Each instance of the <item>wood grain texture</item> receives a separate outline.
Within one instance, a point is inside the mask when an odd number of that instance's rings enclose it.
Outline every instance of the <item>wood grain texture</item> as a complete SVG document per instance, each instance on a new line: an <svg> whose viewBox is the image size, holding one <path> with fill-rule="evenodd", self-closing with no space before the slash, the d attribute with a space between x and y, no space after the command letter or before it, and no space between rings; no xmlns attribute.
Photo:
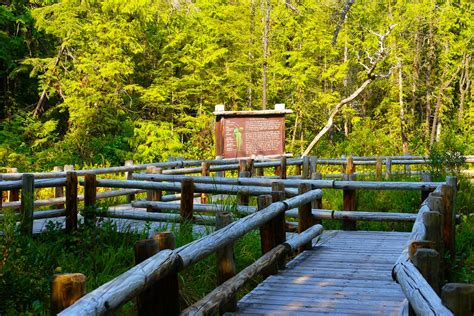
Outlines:
<svg viewBox="0 0 474 316"><path fill-rule="evenodd" d="M398 315L405 298L400 288L396 283L391 281L391 269L408 239L410 233L371 232L357 231L330 232L331 237L324 239L326 233L321 236L322 242L318 242L312 250L305 251L288 264L285 270L276 275L272 275L259 285L239 302L239 310L236 314L251 315L255 314L288 315L316 315L320 314L335 315Z"/></svg>

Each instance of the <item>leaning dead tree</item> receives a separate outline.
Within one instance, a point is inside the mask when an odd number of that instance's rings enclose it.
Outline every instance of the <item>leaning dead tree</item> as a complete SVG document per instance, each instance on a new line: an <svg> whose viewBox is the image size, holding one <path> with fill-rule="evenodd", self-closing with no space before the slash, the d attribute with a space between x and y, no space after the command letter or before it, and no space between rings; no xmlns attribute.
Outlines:
<svg viewBox="0 0 474 316"><path fill-rule="evenodd" d="M315 137L303 153L302 156L307 156L319 141L329 130L333 126L335 117L344 105L351 102L358 97L361 92L372 82L381 78L388 78L391 74L391 69L385 74L376 74L375 71L378 65L384 60L387 55L387 50L385 47L385 40L396 25L391 25L386 33L382 34L370 32L378 38L379 49L372 55L367 52L367 59L369 63L368 65L361 61L358 63L363 66L367 73L367 79L349 96L341 101L333 108L326 124Z"/></svg>

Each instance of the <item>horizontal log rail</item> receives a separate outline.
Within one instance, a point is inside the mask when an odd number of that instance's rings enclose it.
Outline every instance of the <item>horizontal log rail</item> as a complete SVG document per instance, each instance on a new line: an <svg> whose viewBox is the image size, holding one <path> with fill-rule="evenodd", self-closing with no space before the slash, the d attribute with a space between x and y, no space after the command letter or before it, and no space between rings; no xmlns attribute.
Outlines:
<svg viewBox="0 0 474 316"><path fill-rule="evenodd" d="M167 182L152 182L128 180L96 180L96 187L123 188L129 188L151 190L162 190L178 192L181 192L181 182L175 182L171 183ZM235 185L229 185L209 184L197 183L194 184L195 192L204 193L213 193L217 194L234 193L253 195L271 194L271 188L259 186ZM297 190L289 188L285 190L286 194L291 195L297 195ZM82 179L79 184L83 185L85 183Z"/></svg>
<svg viewBox="0 0 474 316"><path fill-rule="evenodd" d="M181 160L142 164L134 164L123 166L77 170L77 176L83 176L88 173L101 174L109 174L129 172L145 170L148 167L157 167L164 168L163 172L166 174L179 174L200 173L202 168L198 168L203 162L210 163L210 171L217 171L238 170L239 166L239 159L217 159L213 160ZM428 164L430 163L429 157L415 156L391 156L369 157L360 157L354 156L353 159L355 165L376 165L377 159L381 159L382 164L386 164L388 160L394 165L405 165ZM348 161L344 158L323 158L311 157L316 164L329 165L341 165ZM65 178L67 172L33 172L35 179ZM280 164L278 160L260 161L255 159L255 168L263 168L276 167ZM5 181L20 180L24 173L0 173L0 177ZM287 165L293 165L302 166L304 159L298 158L293 158L287 160ZM474 163L474 155L465 155L465 163ZM0 188L4 191L9 189Z"/></svg>
<svg viewBox="0 0 474 316"><path fill-rule="evenodd" d="M341 220L348 219L362 221L381 221L404 222L415 222L417 214L389 212L359 211L345 211L321 209L312 209L312 215L314 219L320 219ZM257 211L257 207L236 205L236 207L231 207L227 205L211 204L193 204L194 212L213 213L235 210L236 213L247 215ZM150 207L161 211L179 211L180 207L179 203L173 203L154 201L139 200L137 201L133 201L131 205L135 208L146 208ZM286 210L286 217L293 218L298 217L298 210L296 209Z"/></svg>
<svg viewBox="0 0 474 316"><path fill-rule="evenodd" d="M240 186L268 186L275 182L284 183L286 187L296 187L301 184L310 184L318 188L343 189L387 190L434 190L444 182L397 182L363 181L349 181L327 180L292 179L285 179L245 178L227 178L204 176L187 176L171 175L149 174L135 174L132 178L139 180L163 181L170 182L180 182L187 179L193 180L198 186L198 183L231 185ZM98 180L101 181L120 181L118 180Z"/></svg>
<svg viewBox="0 0 474 316"><path fill-rule="evenodd" d="M161 251L93 291L87 294L58 315L102 315L110 312L137 295L159 279L174 271L183 269L208 256L224 246L233 242L252 230L257 228L288 210L322 197L322 190L313 190L306 193L278 202L273 203L260 211L233 222L225 227L175 250L165 250Z"/></svg>
<svg viewBox="0 0 474 316"><path fill-rule="evenodd" d="M184 310L180 315L212 315L218 313L221 306L225 303L247 282L260 274L281 258L298 250L298 248L320 235L323 231L322 225L315 225L306 230L268 252L252 264L244 269L239 273L222 284L200 300Z"/></svg>

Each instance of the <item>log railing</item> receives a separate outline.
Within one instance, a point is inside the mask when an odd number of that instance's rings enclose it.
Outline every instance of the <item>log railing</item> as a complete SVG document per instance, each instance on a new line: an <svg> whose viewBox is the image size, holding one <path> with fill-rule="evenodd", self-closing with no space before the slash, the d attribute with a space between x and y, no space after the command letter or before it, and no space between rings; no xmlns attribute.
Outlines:
<svg viewBox="0 0 474 316"><path fill-rule="evenodd" d="M151 286L157 281L177 272L201 260L227 245L232 243L245 234L273 220L286 211L304 204L309 204L314 200L322 197L322 190L316 189L285 200L273 203L257 212L231 223L225 227L175 250L163 250L137 265L111 281L101 286L92 292L84 296L71 306L58 315L101 315L110 312ZM253 273L258 273L272 262L276 261L285 253L297 248L319 235L322 231L322 227L318 225L309 229L294 240L285 241L280 245L274 244L274 252L270 251L259 261L248 268ZM243 281L242 274L235 276L239 281L232 282L236 290ZM226 296L212 299L219 306L227 297ZM168 304L176 304L178 299L176 296L173 301L168 301ZM232 287L229 291L235 293Z"/></svg>
<svg viewBox="0 0 474 316"><path fill-rule="evenodd" d="M455 253L454 244L454 195L456 184L455 178L447 178L447 184L440 185L434 192L430 193L428 197L423 203L418 213L411 233L409 242L394 266L392 272L393 279L399 283L409 303L408 313L414 312L418 315L454 315L451 311L444 306L440 296L440 284L447 272L447 263L440 260L449 257L454 257Z"/></svg>

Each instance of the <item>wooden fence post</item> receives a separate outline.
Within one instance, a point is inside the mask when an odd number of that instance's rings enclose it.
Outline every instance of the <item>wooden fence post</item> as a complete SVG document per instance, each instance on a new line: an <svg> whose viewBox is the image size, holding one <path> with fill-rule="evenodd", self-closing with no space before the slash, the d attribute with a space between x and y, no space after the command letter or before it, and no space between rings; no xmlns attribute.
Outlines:
<svg viewBox="0 0 474 316"><path fill-rule="evenodd" d="M209 169L210 171L210 163L208 162L202 162L201 165L201 176L209 176L210 174ZM201 193L201 195L200 200L201 204L208 204L209 199L208 198L208 194L204 193Z"/></svg>
<svg viewBox="0 0 474 316"><path fill-rule="evenodd" d="M181 182L181 187L180 210L180 224L182 229L183 223L187 228L189 225L189 233L192 234L193 214L194 192L194 181L190 179L186 179Z"/></svg>
<svg viewBox="0 0 474 316"><path fill-rule="evenodd" d="M459 316L472 316L474 313L474 284L451 283L447 283L442 287L441 297L444 304L452 311L454 315Z"/></svg>
<svg viewBox="0 0 474 316"><path fill-rule="evenodd" d="M286 240L286 222L285 213L283 212L273 218L272 223L274 239L274 246L284 243ZM283 183L279 182L272 182L272 202L276 202L281 201L285 199L285 188ZM284 269L286 259L284 255L283 257L278 260L278 265L280 269Z"/></svg>
<svg viewBox="0 0 474 316"><path fill-rule="evenodd" d="M310 170L310 158L309 156L305 156L303 157L302 166L302 174L301 178L304 179L309 179L311 175Z"/></svg>
<svg viewBox="0 0 474 316"><path fill-rule="evenodd" d="M422 203L427 199L429 195L432 190L428 189L422 189L421 192L421 203ZM432 180L431 174L428 172L423 172L422 175L422 182L431 182Z"/></svg>
<svg viewBox="0 0 474 316"><path fill-rule="evenodd" d="M247 193L239 192L238 195L238 205L248 206L249 204L250 197ZM250 172L248 171L243 171L239 173L239 178L249 178L250 176Z"/></svg>
<svg viewBox="0 0 474 316"><path fill-rule="evenodd" d="M323 207L322 201L322 197L312 201L311 206L312 209L322 209ZM322 174L318 172L313 172L311 176L311 179L314 180L321 180L322 178ZM321 224L322 222L322 220L313 218L313 223L316 224ZM313 190L317 188L315 185L312 185L311 188Z"/></svg>
<svg viewBox="0 0 474 316"><path fill-rule="evenodd" d="M377 157L376 160L375 168L376 170L376 179L377 181L381 181L382 179L382 159L379 157Z"/></svg>
<svg viewBox="0 0 474 316"><path fill-rule="evenodd" d="M96 209L97 189L96 174L92 173L86 173L84 177L84 223L88 225L95 225L96 215Z"/></svg>
<svg viewBox="0 0 474 316"><path fill-rule="evenodd" d="M343 189L343 209L346 211L356 211L356 203L357 205L356 196L356 190L350 189ZM355 180L354 171L355 173L355 167L352 157L348 157L346 164L346 173L344 176L344 180L351 181ZM356 221L344 219L342 223L343 230L347 230L351 231L356 230Z"/></svg>
<svg viewBox="0 0 474 316"><path fill-rule="evenodd" d="M280 162L280 179L287 179L287 160L286 156L282 156Z"/></svg>
<svg viewBox="0 0 474 316"><path fill-rule="evenodd" d="M161 279L137 296L137 307L138 315L178 315L180 310L179 303L179 293L177 267L175 271L170 273ZM142 240L137 242L134 247L135 257L135 264L141 263L161 250L168 249L174 249L176 245L176 237L170 232L162 232L156 234L153 239Z"/></svg>
<svg viewBox="0 0 474 316"><path fill-rule="evenodd" d="M295 167L295 176L302 176L302 164L296 164Z"/></svg>
<svg viewBox="0 0 474 316"><path fill-rule="evenodd" d="M309 228L314 225L314 220L312 214L312 207L311 202L309 203L300 205L298 208L298 219L299 217L298 226L298 232L300 234ZM300 184L298 187L298 194L303 194L311 190L311 184ZM310 240L307 244L303 245L299 248L299 252L306 250L312 250L312 243Z"/></svg>
<svg viewBox="0 0 474 316"><path fill-rule="evenodd" d="M16 189L8 191L8 202L20 201L19 200L20 194L20 190ZM7 173L18 173L18 169L16 168L7 168Z"/></svg>
<svg viewBox="0 0 474 316"><path fill-rule="evenodd" d="M147 200L150 201L161 201L162 197L162 191L160 190L148 190L147 193ZM154 166L148 166L145 171L149 174L162 174L162 169ZM148 208L147 206L147 212L158 212L159 210L152 208L154 207L149 206Z"/></svg>
<svg viewBox="0 0 474 316"><path fill-rule="evenodd" d="M84 274L78 273L66 273L62 274L54 274L51 283L51 315L56 315L63 310L75 303L80 298L85 295L86 291L86 285L85 287L86 278Z"/></svg>
<svg viewBox="0 0 474 316"><path fill-rule="evenodd" d="M34 174L23 174L22 177L21 203L21 230L22 234L29 236L33 236L33 221L34 199L35 199L34 194Z"/></svg>
<svg viewBox="0 0 474 316"><path fill-rule="evenodd" d="M225 171L216 171L215 176L218 177L225 177ZM216 160L221 160L224 158L221 156L216 156Z"/></svg>
<svg viewBox="0 0 474 316"><path fill-rule="evenodd" d="M232 277L236 274L236 267L234 253L234 249L233 242L216 251L217 271L217 286L223 283ZM232 223L232 217L231 213L225 212L217 212L216 215L216 231ZM234 294L229 300L222 305L219 311L221 315L227 312L234 312L237 308L237 300Z"/></svg>
<svg viewBox="0 0 474 316"><path fill-rule="evenodd" d="M408 163L409 164L405 164L404 167L404 171L406 174L410 174L411 173L410 164ZM411 156L411 154L409 153L404 153L404 156L407 157Z"/></svg>
<svg viewBox="0 0 474 316"><path fill-rule="evenodd" d="M440 293L440 281L439 277L440 267L440 258L439 254L436 250L432 249L424 248L418 248L415 253L412 260L413 263L417 268L436 293Z"/></svg>
<svg viewBox="0 0 474 316"><path fill-rule="evenodd" d="M311 175L315 172L317 172L317 157L313 156L310 156L310 175Z"/></svg>
<svg viewBox="0 0 474 316"><path fill-rule="evenodd" d="M133 171L129 171L125 172L125 179L128 180L133 180ZM131 203L132 200L135 200L135 194L129 194L131 195L127 195L127 202L130 203ZM133 166L133 160L126 160L124 166Z"/></svg>
<svg viewBox="0 0 474 316"><path fill-rule="evenodd" d="M392 162L391 158L388 158L388 156L385 160L386 168L386 172L385 176L386 180L389 180L391 178L392 174Z"/></svg>
<svg viewBox="0 0 474 316"><path fill-rule="evenodd" d="M247 161L245 159L241 159L240 161L239 159L239 166L238 173L239 175L242 171L243 172L247 171Z"/></svg>
<svg viewBox="0 0 474 316"><path fill-rule="evenodd" d="M271 220L260 226L260 235L262 255L270 251L275 245L275 239L273 227ZM258 211L259 211L269 206L272 202L272 195L259 195L257 201L257 207ZM278 264L276 263L270 266L264 273L264 275L275 274L278 272Z"/></svg>
<svg viewBox="0 0 474 316"><path fill-rule="evenodd" d="M54 198L59 198L64 196L64 188L63 186L59 186L54 188ZM54 166L53 171L54 172L63 172L63 167L59 166ZM59 209L60 209L64 208L64 204L62 203L61 203L54 205Z"/></svg>
<svg viewBox="0 0 474 316"><path fill-rule="evenodd" d="M447 254L449 254L450 258L454 260L455 254L455 223L454 200L454 190L452 186L448 185L442 185L441 189L443 196L443 208L444 212L443 217L444 226L443 231L444 244L444 248Z"/></svg>
<svg viewBox="0 0 474 316"><path fill-rule="evenodd" d="M78 192L78 181L76 172L67 171L66 176L66 205L65 210L66 208L66 233L70 233L77 229L77 224L78 220L77 219L78 211L77 207L78 199L77 200Z"/></svg>
<svg viewBox="0 0 474 316"><path fill-rule="evenodd" d="M252 158L248 158L246 162L246 170L244 171L248 171L250 173L250 177L254 177L256 174L255 168L254 165L254 159Z"/></svg>

